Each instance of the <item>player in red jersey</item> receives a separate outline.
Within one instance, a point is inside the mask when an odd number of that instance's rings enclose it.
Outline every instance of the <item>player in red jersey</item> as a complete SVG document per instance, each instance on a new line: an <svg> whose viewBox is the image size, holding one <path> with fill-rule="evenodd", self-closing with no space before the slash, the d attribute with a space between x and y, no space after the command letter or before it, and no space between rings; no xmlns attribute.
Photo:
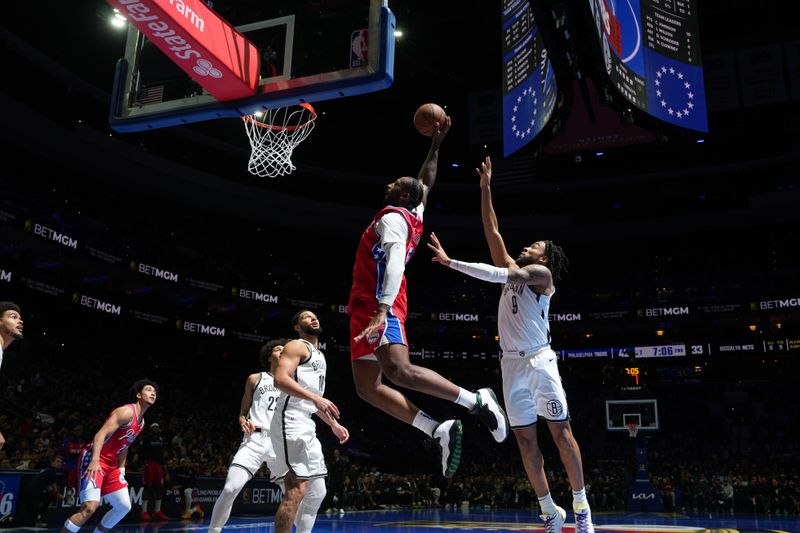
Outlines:
<svg viewBox="0 0 800 533"><path fill-rule="evenodd" d="M113 508L103 516L95 531L108 532L131 510L131 502L127 483L124 478L126 457L128 448L137 438L144 426L144 414L156 401L158 388L155 382L145 378L134 383L132 390L137 402L118 407L112 411L101 428L95 435L92 443L88 444L82 453L79 464L81 509L66 520L61 533L77 533L98 508L102 496Z"/></svg>
<svg viewBox="0 0 800 533"><path fill-rule="evenodd" d="M433 370L410 363L404 324L407 312L405 265L411 258L421 239L423 231L422 219L429 192L436 179L440 146L451 126L451 118L447 117L444 124L437 124L428 153L417 178L401 177L387 186L384 208L379 211L363 234L356 253L349 304L351 343L351 364L357 393L365 401L404 422L412 425L438 441L442 452L442 469L444 477L452 477L460 461L462 424L459 420L450 420L440 423L422 411L397 390L381 382L383 374L395 385L457 403L467 408L488 426L497 442L502 442L508 435L508 421L491 388L471 392L452 383Z"/></svg>

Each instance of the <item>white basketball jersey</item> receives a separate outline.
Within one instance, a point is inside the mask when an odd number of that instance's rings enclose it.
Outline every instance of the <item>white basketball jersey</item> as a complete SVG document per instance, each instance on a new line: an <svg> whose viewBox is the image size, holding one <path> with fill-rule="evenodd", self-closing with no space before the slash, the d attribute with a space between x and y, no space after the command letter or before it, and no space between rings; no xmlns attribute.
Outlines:
<svg viewBox="0 0 800 533"><path fill-rule="evenodd" d="M310 343L302 339L299 339L308 347L310 354L306 359L301 361L295 372L294 378L300 386L321 396L324 396L326 373L326 360L324 354ZM318 410L312 401L288 395L283 393L278 401L278 409L284 410L284 406L288 409L295 409L312 415Z"/></svg>
<svg viewBox="0 0 800 533"><path fill-rule="evenodd" d="M257 427L268 430L276 408L277 401L281 391L274 385L274 377L270 374L266 372L261 372L260 379L253 392L253 397L248 416L249 420Z"/></svg>
<svg viewBox="0 0 800 533"><path fill-rule="evenodd" d="M550 333L548 316L551 296L546 296L535 292L532 286L507 283L503 288L498 311L498 326L500 347L504 352L511 351L526 351L537 352L548 347L550 343Z"/></svg>

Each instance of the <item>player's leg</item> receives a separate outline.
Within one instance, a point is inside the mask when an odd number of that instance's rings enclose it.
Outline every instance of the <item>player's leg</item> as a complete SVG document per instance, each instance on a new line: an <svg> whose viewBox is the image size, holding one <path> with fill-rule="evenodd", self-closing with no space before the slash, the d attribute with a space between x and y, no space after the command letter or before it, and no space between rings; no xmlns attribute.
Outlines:
<svg viewBox="0 0 800 533"><path fill-rule="evenodd" d="M230 517L231 510L235 499L244 486L254 475L244 466L240 466L234 457L234 461L229 469L225 482L224 487L214 505L211 519L209 527L209 533L215 533L221 531L223 527Z"/></svg>
<svg viewBox="0 0 800 533"><path fill-rule="evenodd" d="M308 483L308 479L298 479L292 471L290 470L283 479L285 486L285 492L275 515L275 533L290 533L299 506L305 494Z"/></svg>
<svg viewBox="0 0 800 533"><path fill-rule="evenodd" d="M374 359L361 358L352 361L352 371L357 395L368 403L382 410L388 414L408 424L412 424L420 409L408 399L399 391L383 383L380 363Z"/></svg>
<svg viewBox="0 0 800 533"><path fill-rule="evenodd" d="M500 443L508 437L508 422L505 412L498 402L491 388L485 388L475 392L460 387L431 369L411 363L409 355L403 321L389 311L386 321L377 338L372 340L371 346L381 366L382 371L391 382L399 386L420 392L456 403L466 408L488 427L494 438Z"/></svg>
<svg viewBox="0 0 800 533"><path fill-rule="evenodd" d="M294 519L295 533L310 533L314 525L318 511L326 495L327 491L324 477L309 479L305 494L299 505Z"/></svg>
<svg viewBox="0 0 800 533"><path fill-rule="evenodd" d="M453 476L460 462L461 452L462 424L459 420L449 420L442 422L435 420L411 402L399 391L383 383L381 378L382 374L381 367L377 360L371 359L367 356L352 361L352 370L357 392L360 397L372 405L402 421L413 426L432 438L437 439L441 450L442 470L444 476L449 478Z"/></svg>
<svg viewBox="0 0 800 533"><path fill-rule="evenodd" d="M560 533L567 513L552 500L544 468L544 458L538 445L537 424L539 416L536 392L537 383L536 358L525 358L503 357L501 361L501 368L503 383L503 393L510 424L516 439L525 471L536 496L542 512L546 533Z"/></svg>
<svg viewBox="0 0 800 533"><path fill-rule="evenodd" d="M106 533L118 524L130 511L132 507L128 485L124 475L124 469L113 466L103 466L104 478L101 487L101 495L111 507L111 508L101 519L94 533L102 532Z"/></svg>
<svg viewBox="0 0 800 533"><path fill-rule="evenodd" d="M591 513L585 490L582 462L580 448L571 430L567 400L558 369L556 354L550 351L537 358L536 371L536 394L537 410L548 422L548 426L555 443L559 450L560 458L565 467L573 494L573 508L576 518L576 533L593 533L594 529L591 520Z"/></svg>
<svg viewBox="0 0 800 533"><path fill-rule="evenodd" d="M148 521L152 518L149 512L149 503L153 496L153 474L151 466L152 461L146 460L144 464L142 499L141 512L140 519L143 521Z"/></svg>
<svg viewBox="0 0 800 533"><path fill-rule="evenodd" d="M484 388L474 392L458 386L431 369L411 363L402 323L396 319L394 324L387 316L387 324L383 336L388 342L376 348L375 353L385 375L393 383L399 386L420 392L456 403L466 408L488 427L496 441L502 442L508 437L508 419L491 388Z"/></svg>
<svg viewBox="0 0 800 533"><path fill-rule="evenodd" d="M154 461L152 465L153 475L153 484L151 488L153 501L153 512L151 513L151 517L156 520L168 520L168 517L162 512L161 507L164 490L164 473L162 464Z"/></svg>
<svg viewBox="0 0 800 533"><path fill-rule="evenodd" d="M102 470L90 478L83 475L89 465L92 457L92 452L86 449L81 455L78 461L78 473L80 501L81 505L80 509L66 520L60 533L77 533L82 526L89 520L97 509L101 499L101 490L104 480L104 474Z"/></svg>
<svg viewBox="0 0 800 533"><path fill-rule="evenodd" d="M132 507L129 491L127 486L112 492L104 495L105 501L113 507L101 518L96 531L107 533L119 523L130 511Z"/></svg>

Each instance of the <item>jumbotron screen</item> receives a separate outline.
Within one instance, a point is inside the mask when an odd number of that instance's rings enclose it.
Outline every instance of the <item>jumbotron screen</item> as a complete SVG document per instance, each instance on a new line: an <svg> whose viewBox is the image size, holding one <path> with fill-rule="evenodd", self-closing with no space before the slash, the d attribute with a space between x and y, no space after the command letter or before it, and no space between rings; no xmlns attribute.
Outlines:
<svg viewBox="0 0 800 533"><path fill-rule="evenodd" d="M502 17L503 83L503 134L504 156L507 157L528 144L544 127L551 116L556 101L557 89L553 69L534 18L530 2L526 0L504 0Z"/></svg>
<svg viewBox="0 0 800 533"><path fill-rule="evenodd" d="M592 13L602 47L606 71L615 87L628 102L656 118L683 128L704 132L708 130L696 0L589 0Z"/></svg>

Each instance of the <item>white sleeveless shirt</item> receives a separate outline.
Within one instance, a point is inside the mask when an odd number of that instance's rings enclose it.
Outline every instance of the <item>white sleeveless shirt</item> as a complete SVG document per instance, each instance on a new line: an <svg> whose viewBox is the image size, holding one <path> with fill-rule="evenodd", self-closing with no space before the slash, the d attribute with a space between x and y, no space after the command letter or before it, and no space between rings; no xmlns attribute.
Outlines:
<svg viewBox="0 0 800 533"><path fill-rule="evenodd" d="M499 303L498 314L498 327L500 348L505 352L525 352L529 354L537 353L549 347L551 338L548 318L551 296L535 293L533 286L507 283L503 288Z"/></svg>
<svg viewBox="0 0 800 533"><path fill-rule="evenodd" d="M274 377L267 372L261 372L259 381L254 388L252 402L248 414L248 419L257 427L268 430L277 405L277 401L281 391L274 385Z"/></svg>
<svg viewBox="0 0 800 533"><path fill-rule="evenodd" d="M324 396L326 373L326 360L323 353L307 341L300 339L309 348L309 356L300 362L293 377L298 384L305 389L320 395ZM285 393L282 393L278 401L278 408L282 410L284 409L297 410L312 415L318 410L312 401L292 396Z"/></svg>

